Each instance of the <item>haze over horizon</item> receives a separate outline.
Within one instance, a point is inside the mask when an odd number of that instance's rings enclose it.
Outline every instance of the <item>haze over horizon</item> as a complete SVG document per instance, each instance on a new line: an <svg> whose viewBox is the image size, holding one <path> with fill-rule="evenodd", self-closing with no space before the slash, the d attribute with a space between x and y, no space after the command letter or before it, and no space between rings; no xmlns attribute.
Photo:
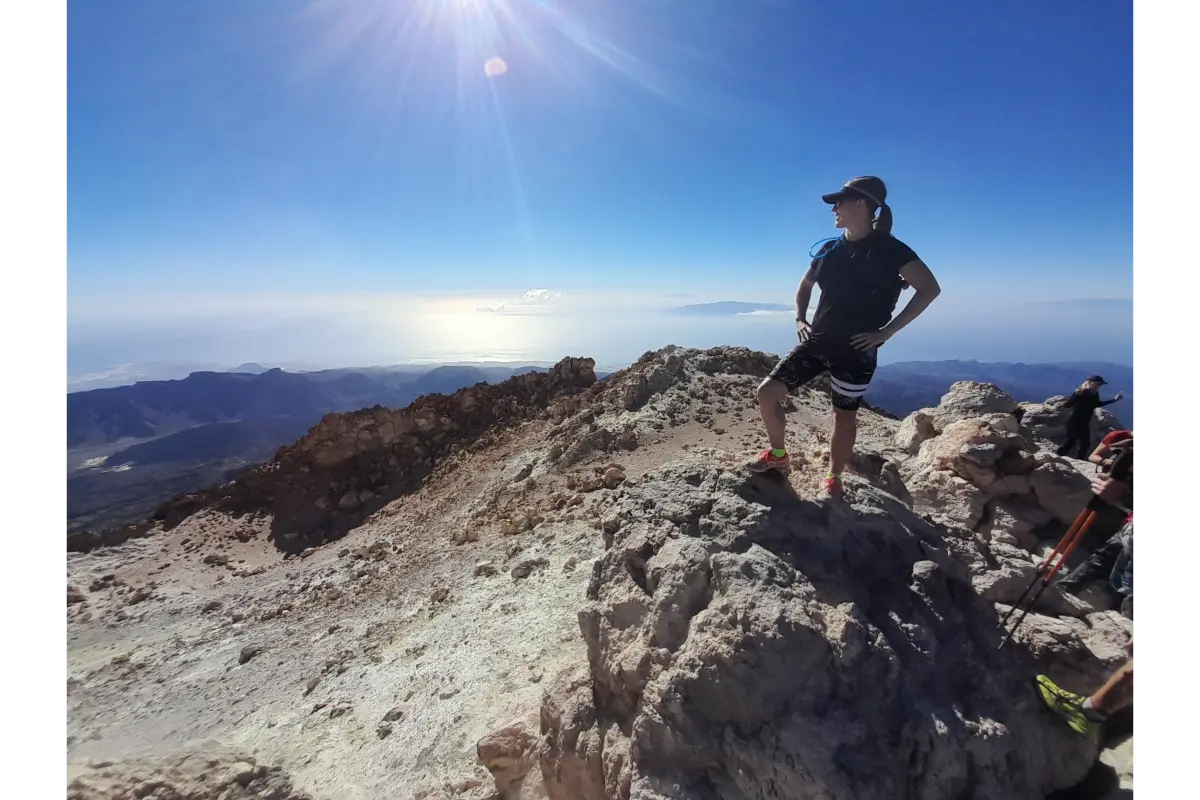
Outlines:
<svg viewBox="0 0 1200 800"><path fill-rule="evenodd" d="M880 350L880 360L1132 361L1132 10L1116 0L988 7L865 0L851 8L770 0L621 3L610 0L492 0L212 3L129 0L118 14L92 3L68 0L68 376L145 363L303 363L331 366L479 360L554 361L572 353L617 366L664 345L738 344L780 353L794 340L788 310L811 242L835 233L819 196L858 174L877 174L887 182L898 235L932 267L944 292L927 313ZM668 313L677 306L723 300L785 306L720 317Z"/></svg>
<svg viewBox="0 0 1200 800"><path fill-rule="evenodd" d="M564 296L526 308L514 305L482 315L486 320L467 332L455 326L456 311L410 310L391 314L386 310L287 319L250 323L233 316L219 325L197 328L189 339L187 329L175 328L175 336L131 333L126 341L110 331L96 343L69 343L68 389L91 388L143 380L182 377L193 369L229 369L247 362L303 370L425 363L486 362L552 363L570 355L593 357L602 370L622 369L645 352L671 344L704 348L728 343L781 354L794 343L790 308L781 304L749 304L728 309L721 303L681 313L681 298L665 298L661 303L587 310ZM1095 301L1012 304L1000 312L981 306L935 306L915 324L880 349L879 362L963 360L1037 363L1102 362L1132 365L1132 302ZM1043 323L1051 317L1063 328L1061 335L1045 337Z"/></svg>

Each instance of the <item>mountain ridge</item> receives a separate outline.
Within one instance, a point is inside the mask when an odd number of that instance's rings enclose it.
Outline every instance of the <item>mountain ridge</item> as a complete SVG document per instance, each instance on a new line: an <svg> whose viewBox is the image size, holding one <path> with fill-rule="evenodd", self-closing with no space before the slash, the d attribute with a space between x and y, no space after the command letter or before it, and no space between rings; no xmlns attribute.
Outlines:
<svg viewBox="0 0 1200 800"><path fill-rule="evenodd" d="M1124 395L1123 400L1106 408L1126 424L1131 425L1133 417L1134 383L1133 368L1110 362L982 362L970 360L892 362L879 365L865 396L902 417L921 408L935 406L948 385L958 380L971 380L995 384L1019 401L1039 402L1049 397L1070 395L1088 375L1100 373L1110 384L1102 388L1102 394L1107 400L1120 390Z"/></svg>
<svg viewBox="0 0 1200 800"><path fill-rule="evenodd" d="M364 368L340 368L298 373L275 369L259 375L197 371L191 379L141 382L128 386L68 395L68 530L101 529L141 519L151 513L158 504L177 495L197 491L270 459L277 449L298 439L326 414L379 405L401 409L425 394L450 393L481 381L493 383L527 371L545 371L546 366L511 364L502 365L456 364ZM1121 420L1132 420L1132 369L1113 364L1031 364L967 361L916 361L881 365L866 397L877 409L901 417L918 409L935 405L953 381L966 378L995 383L1021 400L1035 401L1070 392L1082 377L1099 370L1118 388L1127 379L1126 400L1108 408ZM94 406L90 418L78 410L90 403ZM222 384L237 390L223 393L212 388Z"/></svg>
<svg viewBox="0 0 1200 800"><path fill-rule="evenodd" d="M329 413L350 411L378 405L403 408L425 395L453 392L463 387L502 380L519 373L545 371L545 367L531 366L452 366L403 372L388 370L373 376L354 370L326 370L315 373L292 373L276 368L260 374L199 371L182 380L137 382L133 385L68 394L68 529L105 528L149 515L159 503L175 495L201 489L269 459L278 448L296 440Z"/></svg>

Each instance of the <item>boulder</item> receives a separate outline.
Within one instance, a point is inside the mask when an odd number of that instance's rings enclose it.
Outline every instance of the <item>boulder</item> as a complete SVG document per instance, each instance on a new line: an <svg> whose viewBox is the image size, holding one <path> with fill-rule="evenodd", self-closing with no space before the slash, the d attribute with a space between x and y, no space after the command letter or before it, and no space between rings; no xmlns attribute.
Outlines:
<svg viewBox="0 0 1200 800"><path fill-rule="evenodd" d="M1080 781L1096 757L1096 745L1045 712L1029 685L1033 676L1015 648L1000 649L997 610L973 591L968 571L947 545L948 535L873 486L857 486L838 513L796 498L776 481L745 476L691 456L667 464L626 489L619 508L630 515L595 568L579 618L591 677L544 698L540 763L552 799L752 798L1038 797Z"/></svg>
<svg viewBox="0 0 1200 800"><path fill-rule="evenodd" d="M1017 403L994 384L971 381L959 381L951 385L947 393L942 397L933 413L934 428L940 432L952 423L993 413L1010 415L1017 411Z"/></svg>
<svg viewBox="0 0 1200 800"><path fill-rule="evenodd" d="M518 796L521 785L537 761L537 747L539 739L539 714L532 712L493 731L478 741L476 747L478 761L492 774L500 800L515 800Z"/></svg>
<svg viewBox="0 0 1200 800"><path fill-rule="evenodd" d="M1023 432L1044 444L1056 447L1065 442L1065 424L1067 412L1063 407L1067 397L1054 396L1041 403L1020 403L1020 421Z"/></svg>
<svg viewBox="0 0 1200 800"><path fill-rule="evenodd" d="M922 443L937 435L934 425L934 409L921 409L909 415L901 423L894 436L894 445L907 453L913 454L917 453Z"/></svg>
<svg viewBox="0 0 1200 800"><path fill-rule="evenodd" d="M1023 549L1032 551L1038 543L1038 538L1035 532L1050 522L1052 518L1050 514L1039 506L1021 500L1002 498L988 503L984 521L979 530L990 539L1002 534L1012 537L1016 544Z"/></svg>
<svg viewBox="0 0 1200 800"><path fill-rule="evenodd" d="M983 519L986 505L992 496L976 485L950 471L926 467L915 472L907 470L905 485L912 499L912 508L938 522L970 530L974 530ZM908 461L903 467L910 466Z"/></svg>
<svg viewBox="0 0 1200 800"><path fill-rule="evenodd" d="M1029 474L1029 483L1038 505L1061 522L1070 525L1085 507L1092 495L1090 478L1079 467L1075 466L1076 462L1066 459L1057 459L1041 465Z"/></svg>

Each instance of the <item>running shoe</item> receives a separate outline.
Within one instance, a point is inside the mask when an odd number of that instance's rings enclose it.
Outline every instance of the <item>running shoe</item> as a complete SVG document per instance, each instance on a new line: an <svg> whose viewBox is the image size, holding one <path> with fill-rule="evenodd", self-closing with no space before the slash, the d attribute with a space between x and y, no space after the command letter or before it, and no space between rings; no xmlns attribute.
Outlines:
<svg viewBox="0 0 1200 800"><path fill-rule="evenodd" d="M773 470L781 473L786 474L790 471L790 456L786 454L782 457L776 456L772 453L772 450L768 448L760 452L757 457L748 464L748 469L753 472L758 473L765 473Z"/></svg>
<svg viewBox="0 0 1200 800"><path fill-rule="evenodd" d="M1036 679L1040 695L1045 703L1055 714L1061 718L1075 731L1084 735L1091 735L1098 732L1100 728L1100 724L1087 717L1082 708L1085 698L1060 688L1045 675L1038 675Z"/></svg>

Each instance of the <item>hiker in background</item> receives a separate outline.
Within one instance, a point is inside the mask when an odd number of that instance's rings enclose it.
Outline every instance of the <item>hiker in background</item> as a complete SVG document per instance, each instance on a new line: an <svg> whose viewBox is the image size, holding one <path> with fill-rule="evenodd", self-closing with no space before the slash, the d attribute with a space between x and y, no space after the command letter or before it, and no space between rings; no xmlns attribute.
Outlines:
<svg viewBox="0 0 1200 800"><path fill-rule="evenodd" d="M1133 520L1131 515L1121 529L1100 547L1088 555L1087 559L1056 584L1060 589L1078 596L1080 592L1102 578L1106 579L1106 584L1115 599L1120 599L1120 612L1129 619L1133 619Z"/></svg>
<svg viewBox="0 0 1200 800"><path fill-rule="evenodd" d="M842 492L841 476L852 455L856 436L856 414L877 365L877 349L920 315L941 292L937 280L912 249L891 235L892 211L886 203L886 187L880 178L870 176L854 178L834 193L821 196L832 207L836 227L844 230L842 237L830 241L815 255L796 292L796 329L799 342L759 386L757 395L770 446L748 465L753 472L789 471L790 461L786 446L786 416L782 403L787 395L827 371L832 383L833 426L829 470L823 484L826 493L836 496ZM909 285L916 293L899 314L891 317L904 286ZM806 319L813 286L821 287L820 299L811 324Z"/></svg>
<svg viewBox="0 0 1200 800"><path fill-rule="evenodd" d="M1089 508L1095 508L1098 519L1092 526L1080 548L1089 555L1056 584L1060 590L1076 595L1101 578L1107 578L1110 587L1116 596L1121 598L1121 613L1132 619L1132 548L1133 526L1133 454L1132 439L1128 439L1128 444L1106 460L1107 466L1092 479L1091 485L1093 497L1089 502ZM1108 533L1120 526L1110 537ZM1102 542L1098 547L1091 543Z"/></svg>
<svg viewBox="0 0 1200 800"><path fill-rule="evenodd" d="M1107 383L1100 375L1094 375L1087 378L1067 400L1063 407L1071 410L1066 426L1066 441L1057 451L1058 455L1067 455L1073 446L1077 446L1078 458L1086 460L1090 448L1091 432L1091 423L1094 413L1097 409L1111 404L1123 399L1123 394L1119 392L1110 400L1101 400L1099 396L1099 388Z"/></svg>

